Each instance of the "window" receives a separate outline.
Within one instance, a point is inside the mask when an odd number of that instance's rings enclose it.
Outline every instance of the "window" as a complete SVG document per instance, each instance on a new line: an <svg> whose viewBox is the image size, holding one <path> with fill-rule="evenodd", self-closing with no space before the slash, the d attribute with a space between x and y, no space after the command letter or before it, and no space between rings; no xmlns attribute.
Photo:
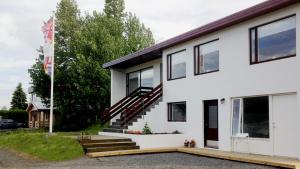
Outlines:
<svg viewBox="0 0 300 169"><path fill-rule="evenodd" d="M280 59L289 57L296 56L296 16L294 15L286 18L275 21L261 26L255 27L250 29L250 41L251 51L250 49L251 64L263 62Z"/></svg>
<svg viewBox="0 0 300 169"><path fill-rule="evenodd" d="M195 62L194 66L195 66L194 70L195 75L201 74L218 71L219 69L219 53L218 40L213 40L215 41L208 42L204 44L199 45L194 47L194 56Z"/></svg>
<svg viewBox="0 0 300 169"><path fill-rule="evenodd" d="M234 136L240 133L248 133L249 137L256 138L269 138L269 100L268 96L264 96L266 97L257 97L238 99L234 99L233 102L232 128L232 135Z"/></svg>
<svg viewBox="0 0 300 169"><path fill-rule="evenodd" d="M127 95L131 93L140 87L148 87L153 88L153 78L154 74L153 67L149 67L151 68L148 68L133 72L127 74Z"/></svg>
<svg viewBox="0 0 300 169"><path fill-rule="evenodd" d="M186 102L178 102L176 103L168 103L168 121L181 122L185 122L186 120Z"/></svg>
<svg viewBox="0 0 300 169"><path fill-rule="evenodd" d="M185 54L185 50L183 50L169 55L167 56L167 60L168 80L172 80L176 79L183 78L186 76L186 64L185 60L186 60Z"/></svg>

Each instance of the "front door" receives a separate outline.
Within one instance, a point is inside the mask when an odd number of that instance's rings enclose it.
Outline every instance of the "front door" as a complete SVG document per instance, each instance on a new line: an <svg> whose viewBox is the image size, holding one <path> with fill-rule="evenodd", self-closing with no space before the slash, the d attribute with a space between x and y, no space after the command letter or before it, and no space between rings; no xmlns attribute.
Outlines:
<svg viewBox="0 0 300 169"><path fill-rule="evenodd" d="M218 100L211 100L207 101L204 101L204 145L205 147L218 148Z"/></svg>

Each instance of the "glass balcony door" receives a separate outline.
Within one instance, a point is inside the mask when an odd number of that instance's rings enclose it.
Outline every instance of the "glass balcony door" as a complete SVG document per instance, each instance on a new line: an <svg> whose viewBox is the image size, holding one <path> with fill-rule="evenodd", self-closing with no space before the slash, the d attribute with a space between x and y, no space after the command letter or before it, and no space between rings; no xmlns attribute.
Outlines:
<svg viewBox="0 0 300 169"><path fill-rule="evenodd" d="M140 87L149 87L153 88L154 84L153 85L154 74L153 67L149 67L151 68L148 68L140 70L133 72L127 74L127 95L131 93Z"/></svg>

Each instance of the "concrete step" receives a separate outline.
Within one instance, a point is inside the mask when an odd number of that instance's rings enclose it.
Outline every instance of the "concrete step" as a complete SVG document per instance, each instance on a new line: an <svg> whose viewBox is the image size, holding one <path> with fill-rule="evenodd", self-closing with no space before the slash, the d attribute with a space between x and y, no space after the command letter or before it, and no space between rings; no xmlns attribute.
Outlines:
<svg viewBox="0 0 300 169"><path fill-rule="evenodd" d="M95 148L110 147L117 147L132 146L136 146L136 143L134 142L107 142L105 143L92 143L82 144L83 147L87 149L88 148Z"/></svg>
<svg viewBox="0 0 300 169"><path fill-rule="evenodd" d="M86 153L99 152L115 151L122 150L130 150L139 149L139 146L134 145L132 146L120 146L108 147L104 147L98 148L100 147L94 148L88 148L86 149Z"/></svg>
<svg viewBox="0 0 300 169"><path fill-rule="evenodd" d="M123 129L107 128L103 129L103 132L108 132L119 133L123 133Z"/></svg>
<svg viewBox="0 0 300 169"><path fill-rule="evenodd" d="M111 125L106 128L122 129L128 129L128 126L115 125Z"/></svg>

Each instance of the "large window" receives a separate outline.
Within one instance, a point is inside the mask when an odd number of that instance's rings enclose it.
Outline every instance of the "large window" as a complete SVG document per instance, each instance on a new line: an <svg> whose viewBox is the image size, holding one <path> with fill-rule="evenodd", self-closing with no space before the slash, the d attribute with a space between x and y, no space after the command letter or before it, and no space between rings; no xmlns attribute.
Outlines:
<svg viewBox="0 0 300 169"><path fill-rule="evenodd" d="M185 50L183 50L172 54L170 54L167 56L167 60L168 80L172 80L176 79L183 78L186 76L186 58L185 54L186 54Z"/></svg>
<svg viewBox="0 0 300 169"><path fill-rule="evenodd" d="M296 16L295 15L282 19L250 29L250 39L251 51L250 49L251 55L251 64L263 62L295 56L296 56Z"/></svg>
<svg viewBox="0 0 300 169"><path fill-rule="evenodd" d="M168 121L181 122L185 122L186 120L186 102L177 102L175 103L168 103Z"/></svg>
<svg viewBox="0 0 300 169"><path fill-rule="evenodd" d="M195 75L201 74L218 71L219 69L219 53L218 40L216 40L203 44L199 45L194 47L194 60L195 62L194 66Z"/></svg>
<svg viewBox="0 0 300 169"><path fill-rule="evenodd" d="M127 95L131 93L137 89L137 88L142 87L148 87L153 88L153 78L154 74L153 67L149 67L151 68L148 68L133 72L127 74Z"/></svg>
<svg viewBox="0 0 300 169"><path fill-rule="evenodd" d="M265 97L258 97L246 98L234 99L233 102L232 128L232 135L235 136L239 134L240 133L245 133L249 134L249 137L254 138L269 138L269 100L268 96L263 96Z"/></svg>

